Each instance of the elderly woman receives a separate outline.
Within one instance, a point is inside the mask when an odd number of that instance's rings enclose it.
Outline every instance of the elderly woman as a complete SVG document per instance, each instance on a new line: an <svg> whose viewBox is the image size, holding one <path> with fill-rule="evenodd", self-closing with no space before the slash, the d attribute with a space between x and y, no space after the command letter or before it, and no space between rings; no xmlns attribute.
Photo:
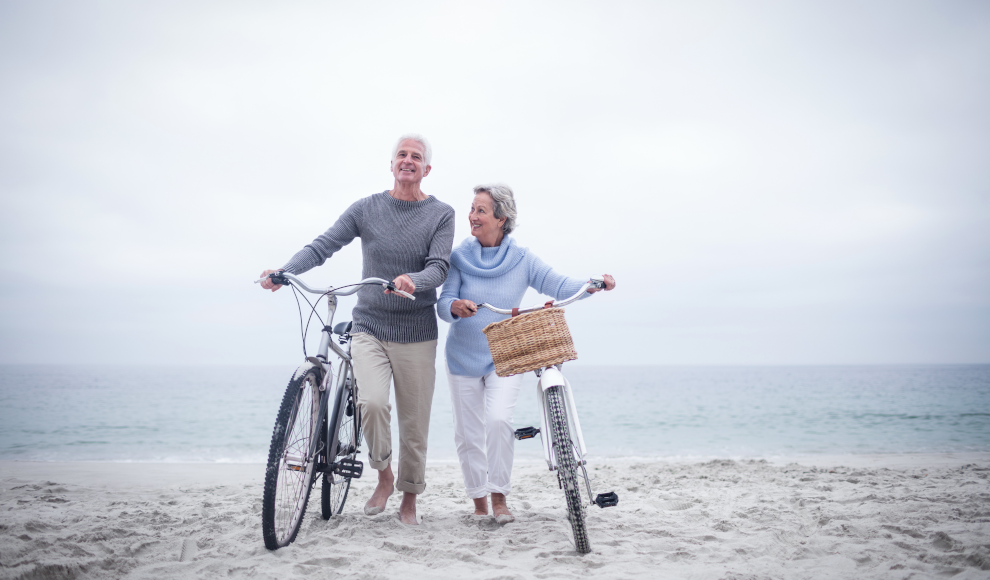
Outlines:
<svg viewBox="0 0 990 580"><path fill-rule="evenodd" d="M439 317L452 324L446 342L446 363L453 410L455 441L467 492L475 504L475 515L488 515L488 494L498 523L508 523L514 519L506 504L506 497L509 493L514 446L513 414L523 376L498 377L482 328L505 317L487 310L478 311L477 303L485 302L502 307L518 307L528 287L558 299L569 297L579 290L586 280L561 276L509 236L515 226L517 214L512 190L503 184L475 186L469 217L471 236L452 251L450 269L437 305ZM615 283L611 276L606 276L606 290L611 290Z"/></svg>

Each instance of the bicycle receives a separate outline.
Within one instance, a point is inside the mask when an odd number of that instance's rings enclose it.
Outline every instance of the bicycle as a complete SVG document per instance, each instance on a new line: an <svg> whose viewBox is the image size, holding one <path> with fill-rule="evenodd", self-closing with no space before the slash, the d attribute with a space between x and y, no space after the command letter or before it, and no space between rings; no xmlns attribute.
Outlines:
<svg viewBox="0 0 990 580"><path fill-rule="evenodd" d="M593 497L590 479L587 472L586 447L570 385L562 372L563 362L554 364L539 364L533 369L539 380L537 386L537 398L540 409L541 428L526 427L515 430L516 440L530 439L539 434L549 469L557 472L559 486L564 491L568 517L572 529L576 548L580 554L592 551L586 528L584 504L581 500L578 479L583 477L590 502L602 508L615 506L618 502L618 495L611 491ZM547 309L566 306L580 299L590 287L605 289L604 277L592 277L575 295L561 301L549 301L544 304L524 309L503 309L484 303L478 305L500 314L515 316ZM488 340L498 369L499 363L491 333ZM530 350L527 356L541 355ZM491 324L485 331L487 335Z"/></svg>
<svg viewBox="0 0 990 580"><path fill-rule="evenodd" d="M331 327L339 296L350 296L366 285L381 286L397 294L415 300L410 294L397 290L391 282L378 278L367 278L357 283L334 288L312 289L291 273L275 272L266 277L275 283L292 287L299 305L300 323L305 361L294 373L288 384L277 415L267 462L262 507L262 531L266 548L273 551L294 542L304 516L317 472L322 474L321 499L321 517L326 520L342 512L352 480L362 476L363 463L357 459L362 441L361 417L358 407L358 387L353 371L350 348L352 322L346 321ZM305 346L306 334L313 314L323 323L321 341L316 356L307 356ZM314 304L304 297L310 306L310 318L303 328L299 289L320 296ZM324 322L315 311L322 298L327 298L328 316ZM331 350L340 359L335 380L329 354ZM332 335L337 335L340 346L334 344Z"/></svg>

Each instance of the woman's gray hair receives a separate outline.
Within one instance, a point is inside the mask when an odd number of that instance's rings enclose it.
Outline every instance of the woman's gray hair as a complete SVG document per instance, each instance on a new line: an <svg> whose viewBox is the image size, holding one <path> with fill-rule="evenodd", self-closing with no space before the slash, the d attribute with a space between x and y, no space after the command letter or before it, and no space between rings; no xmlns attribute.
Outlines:
<svg viewBox="0 0 990 580"><path fill-rule="evenodd" d="M510 187L504 184L492 184L488 185L480 185L473 188L476 195L480 193L487 193L493 198L493 212L496 219L506 218L501 230L505 234L509 234L514 230L517 224L517 212L513 192Z"/></svg>
<svg viewBox="0 0 990 580"><path fill-rule="evenodd" d="M425 165L430 165L432 157L432 148L429 142L422 135L414 133L402 135L397 141L394 146L391 159L394 160L399 148L403 141L408 140L416 141L422 145L424 149L424 157Z"/></svg>

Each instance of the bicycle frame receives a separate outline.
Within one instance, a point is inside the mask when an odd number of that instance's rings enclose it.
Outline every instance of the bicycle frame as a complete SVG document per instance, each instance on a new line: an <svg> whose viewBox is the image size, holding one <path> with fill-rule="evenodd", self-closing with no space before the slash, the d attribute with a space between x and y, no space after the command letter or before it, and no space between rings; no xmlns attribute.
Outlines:
<svg viewBox="0 0 990 580"><path fill-rule="evenodd" d="M346 350L335 344L332 338L332 324L337 305L337 296L332 294L326 294L328 311L327 318L321 333L320 345L315 356L307 357L306 362L296 369L295 376L299 376L312 368L320 368L323 378L320 387L320 404L317 417L322 422L324 417L328 417L330 401L343 386L343 382L348 374L347 369L351 364L349 342ZM326 423L326 437L317 437L312 440L310 450L304 461L314 461L321 450L319 445L324 442L329 450L333 447L335 434L329 420ZM331 349L340 359L335 383L333 369L329 361L329 353ZM313 291L304 286L305 291ZM329 389L332 383L333 389Z"/></svg>
<svg viewBox="0 0 990 580"><path fill-rule="evenodd" d="M322 374L320 404L317 417L319 421L328 418L329 402L344 385L348 372L352 367L349 341L343 349L332 341L332 324L338 302L336 297L353 295L364 285L378 285L398 294L414 300L413 296L395 289L389 281L378 278L368 278L352 285L350 290L344 291L332 288L311 288L295 275L280 271L279 276L288 284L310 293L324 295L327 300L327 317L321 332L321 340L315 356L310 356L296 371L293 377L297 377L314 368L319 369ZM328 450L335 448L337 434L328 419L326 437L315 437L311 443L308 455L304 458L298 458L305 469L306 462L315 461L319 452L321 442L325 441ZM328 388L333 380L333 371L329 359L330 350L340 358L336 382L331 392ZM267 278L261 278L257 283Z"/></svg>

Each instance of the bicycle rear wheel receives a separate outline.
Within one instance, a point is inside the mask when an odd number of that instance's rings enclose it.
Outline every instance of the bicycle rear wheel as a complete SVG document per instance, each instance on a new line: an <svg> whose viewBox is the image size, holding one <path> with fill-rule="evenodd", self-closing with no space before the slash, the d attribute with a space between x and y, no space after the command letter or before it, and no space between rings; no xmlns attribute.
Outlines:
<svg viewBox="0 0 990 580"><path fill-rule="evenodd" d="M321 505L323 520L341 513L347 498L352 478L334 474L331 467L341 458L355 456L360 443L360 413L355 400L352 371L348 368L343 387L338 393L334 405L334 412L329 419L337 425L335 431L337 435L332 449L328 450L328 471L324 473L321 489Z"/></svg>
<svg viewBox="0 0 990 580"><path fill-rule="evenodd" d="M545 396L548 408L553 450L558 468L558 476L565 495L568 516L572 529L577 551L583 554L591 551L585 523L585 513L578 482L577 463L568 425L566 408L563 399L562 387L555 386L545 390Z"/></svg>
<svg viewBox="0 0 990 580"><path fill-rule="evenodd" d="M315 458L310 456L311 444L322 421L319 416L321 371L313 368L299 375L295 375L289 382L278 413L271 442L265 480L262 511L262 529L266 547L271 550L283 547L294 541L306 510L314 474Z"/></svg>

